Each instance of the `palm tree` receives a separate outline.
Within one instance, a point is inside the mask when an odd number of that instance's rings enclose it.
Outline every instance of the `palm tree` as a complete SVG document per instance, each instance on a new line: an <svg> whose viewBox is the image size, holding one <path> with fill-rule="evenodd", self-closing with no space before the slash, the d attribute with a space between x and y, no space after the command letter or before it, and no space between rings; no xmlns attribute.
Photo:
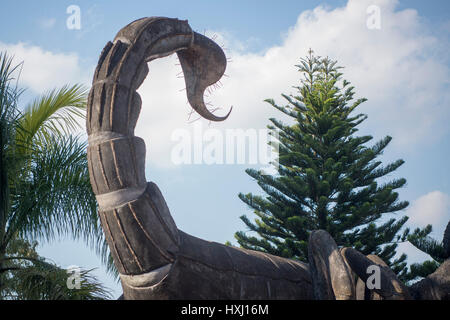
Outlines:
<svg viewBox="0 0 450 320"><path fill-rule="evenodd" d="M12 66L12 57L0 52L0 300L9 274L14 272L23 279L30 279L30 272L17 272L31 267L35 271L43 272L57 266L47 263L41 258L13 254L9 249L16 240L32 241L39 240L50 241L60 236L70 235L76 239L83 239L100 253L104 262L109 262L106 244L98 221L95 197L92 192L87 168L86 145L80 136L70 135L79 125L77 119L83 118L86 104L87 90L80 85L67 86L51 91L36 99L22 110L18 107L18 99L22 91L17 86L17 81L14 77L19 71L20 65ZM29 262L25 267L23 261ZM34 293L34 297L41 296Z"/></svg>
<svg viewBox="0 0 450 320"><path fill-rule="evenodd" d="M37 241L30 242L24 239L15 239L9 243L7 252L5 266L11 270L3 275L3 288L1 294L3 299L28 300L87 300L110 299L111 295L105 287L91 273L92 270L72 269L67 270L62 268L42 257L36 253ZM76 287L72 288L71 284Z"/></svg>

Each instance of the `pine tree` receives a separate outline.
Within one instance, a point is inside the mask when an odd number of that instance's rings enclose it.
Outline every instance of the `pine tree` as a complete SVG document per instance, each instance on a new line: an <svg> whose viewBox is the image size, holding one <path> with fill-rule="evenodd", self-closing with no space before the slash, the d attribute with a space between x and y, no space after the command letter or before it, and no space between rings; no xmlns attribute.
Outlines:
<svg viewBox="0 0 450 320"><path fill-rule="evenodd" d="M371 146L366 146L373 136L356 136L357 128L368 116L354 113L355 109L367 99L354 99L354 87L344 80L336 61L315 56L310 49L309 55L296 66L304 76L297 88L298 95L281 94L287 101L287 105L279 106L271 99L264 100L294 120L291 126L272 118L268 128L277 133L278 141L271 145L279 147L278 171L277 175L265 175L254 169L246 169L247 174L255 179L267 196L239 193L240 199L252 208L257 217L253 223L244 214L241 219L254 235L239 231L234 236L242 247L265 252L284 257L307 261L307 243L310 232L316 229L324 229L330 233L339 246L351 246L365 254L376 254L385 261L398 275L406 273L406 255L402 255L393 261L401 236L397 234L409 217L387 218L389 214L398 212L408 206L408 201L400 201L396 190L404 186L407 181L403 178L387 181L386 177L402 165L405 161L399 160L384 166L378 159L392 139L389 135Z"/></svg>
<svg viewBox="0 0 450 320"><path fill-rule="evenodd" d="M445 230L442 242L439 242L429 236L432 231L432 226L428 225L423 229L416 228L411 235L409 227L404 231L404 235L402 236L402 240L408 239L407 240L418 249L430 256L434 260L427 260L421 263L415 263L410 266L410 272L404 276L404 281L411 281L416 280L419 278L423 278L434 272L445 260L450 258L450 221L449 221Z"/></svg>

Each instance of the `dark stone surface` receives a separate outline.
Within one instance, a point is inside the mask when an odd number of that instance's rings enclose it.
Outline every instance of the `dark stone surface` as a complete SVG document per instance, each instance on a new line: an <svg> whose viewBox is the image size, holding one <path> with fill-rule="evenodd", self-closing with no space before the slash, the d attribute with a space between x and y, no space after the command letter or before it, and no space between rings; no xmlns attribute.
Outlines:
<svg viewBox="0 0 450 320"><path fill-rule="evenodd" d="M351 300L355 299L355 291L354 284L351 277L351 272L341 255L337 246L333 238L324 229L311 232L308 243L308 254L310 267L315 299L322 300Z"/></svg>

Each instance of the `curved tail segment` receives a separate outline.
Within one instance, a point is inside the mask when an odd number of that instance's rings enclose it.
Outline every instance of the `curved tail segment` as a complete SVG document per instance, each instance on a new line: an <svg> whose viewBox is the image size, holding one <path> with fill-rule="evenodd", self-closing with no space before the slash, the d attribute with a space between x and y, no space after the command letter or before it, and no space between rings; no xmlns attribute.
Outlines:
<svg viewBox="0 0 450 320"><path fill-rule="evenodd" d="M218 82L224 74L226 66L226 58L224 53L219 46L208 38L198 33L194 33L194 40L191 47L187 50L181 50L177 52L184 75L186 84L186 90L189 103L203 118L213 121L222 121L228 118L233 108L224 116L220 117L213 114L207 109L204 100L204 93L206 88Z"/></svg>
<svg viewBox="0 0 450 320"><path fill-rule="evenodd" d="M277 257L264 253L230 247L192 237L179 230L172 218L164 198L155 183L145 181L145 142L140 138L133 135L141 106L141 98L136 91L148 74L147 62L177 52L185 76L187 96L192 107L203 117L212 121L221 121L226 119L230 113L222 117L214 115L206 108L203 98L205 89L219 80L226 69L226 58L220 47L211 40L192 31L187 21L158 17L152 17L134 21L120 30L113 42L108 42L101 53L88 100L87 128L89 144L88 149L88 161L91 183L99 205L99 217L115 264L120 274L125 299L312 299L312 288L308 265L304 263Z"/></svg>
<svg viewBox="0 0 450 320"><path fill-rule="evenodd" d="M187 22L174 19L160 18L145 18L133 22L120 30L113 42L108 42L102 52L95 73L88 101L87 129L89 138L88 157L91 183L99 205L99 216L116 265L120 273L126 275L141 274L161 267L173 262L178 249L179 241L178 231L165 202L156 185L151 183L147 184L145 176L145 142L140 138L134 136L134 130L141 107L141 98L136 91L148 74L147 61L172 53L178 50L189 48L193 40L193 33Z"/></svg>

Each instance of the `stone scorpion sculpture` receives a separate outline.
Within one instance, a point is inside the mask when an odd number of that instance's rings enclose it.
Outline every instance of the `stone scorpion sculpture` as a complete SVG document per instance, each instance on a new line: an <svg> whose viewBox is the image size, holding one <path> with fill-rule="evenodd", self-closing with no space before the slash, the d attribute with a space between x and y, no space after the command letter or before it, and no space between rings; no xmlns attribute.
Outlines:
<svg viewBox="0 0 450 320"><path fill-rule="evenodd" d="M361 299L448 299L450 291L450 260L445 261L437 271L411 288L406 288L378 256L365 256L351 248L339 249L330 235L324 230L312 231L309 242L309 264L255 251L242 249L200 239L185 233L177 228L162 194L155 183L145 181L145 142L133 134L141 106L141 97L136 91L148 74L148 61L177 53L184 74L188 101L201 116L212 121L224 121L230 113L222 117L214 115L206 108L203 98L204 91L222 77L226 67L226 58L221 48L209 38L192 31L187 21L160 17L151 17L134 21L119 31L113 42L108 42L100 55L88 100L87 129L89 138L88 161L91 182L99 207L98 213L103 230L122 283L124 299ZM374 264L380 266L381 285L379 289L368 290L364 284L368 277L367 268Z"/></svg>

